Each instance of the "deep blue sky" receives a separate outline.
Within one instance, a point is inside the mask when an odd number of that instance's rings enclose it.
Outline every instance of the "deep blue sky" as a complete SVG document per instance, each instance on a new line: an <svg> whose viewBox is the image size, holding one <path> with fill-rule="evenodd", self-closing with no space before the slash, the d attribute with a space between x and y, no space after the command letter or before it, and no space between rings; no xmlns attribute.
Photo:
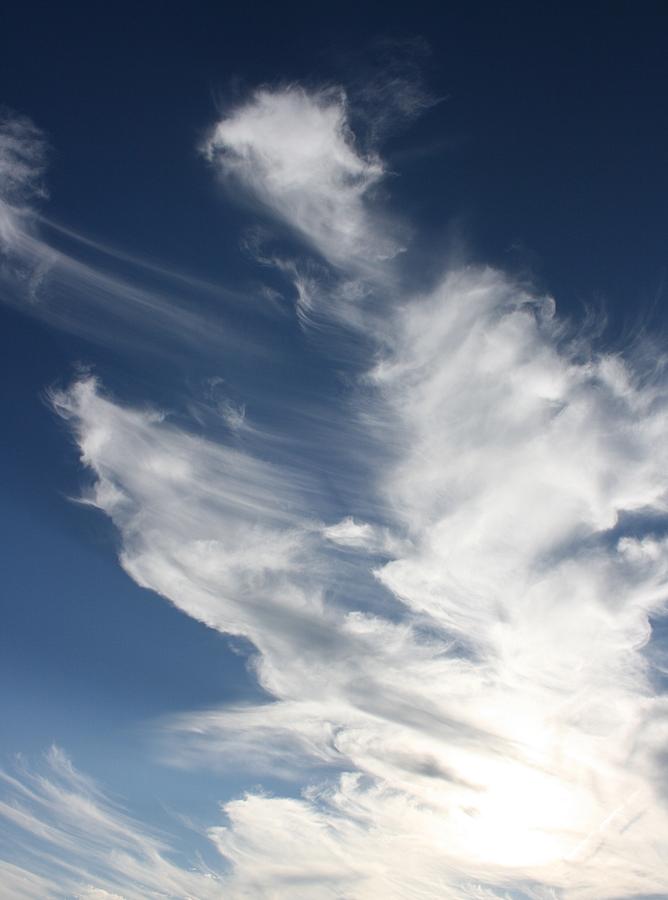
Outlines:
<svg viewBox="0 0 668 900"><path fill-rule="evenodd" d="M429 91L440 100L407 130L389 135L381 149L395 175L388 184L389 203L417 225L416 254L422 239L427 277L438 264L438 246L521 273L555 295L560 309L578 314L586 304L609 311L611 335L641 320L663 326L668 273L668 131L666 106L668 7L665 3L414 3L388 8L387 4L47 3L5 4L0 16L0 102L34 120L51 140L47 214L89 235L233 288L252 276L252 262L238 250L247 214L222 202L195 147L225 102L257 83L283 81L357 83L381 63L380 41L423 41L417 60ZM253 695L242 658L224 650L225 640L138 588L118 569L114 531L101 516L70 503L82 481L71 438L42 401L47 386L67 382L77 361L92 362L114 383L114 351L101 351L0 306L3 504L0 519L4 562L0 679L5 725L2 752L39 749L53 740L66 745L87 770L109 778L114 763L142 723L152 716ZM154 393L169 390L169 374L155 377Z"/></svg>

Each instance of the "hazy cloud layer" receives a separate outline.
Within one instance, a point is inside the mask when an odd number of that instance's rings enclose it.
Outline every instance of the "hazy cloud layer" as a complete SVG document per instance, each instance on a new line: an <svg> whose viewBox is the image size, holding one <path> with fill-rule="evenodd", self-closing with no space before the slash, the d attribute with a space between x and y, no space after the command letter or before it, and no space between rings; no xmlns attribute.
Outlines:
<svg viewBox="0 0 668 900"><path fill-rule="evenodd" d="M663 612L668 572L668 539L665 532L668 429L666 385L659 363L638 369L632 358L597 352L555 315L552 300L534 296L497 270L471 268L451 271L425 296L402 297L398 281L364 273L367 290L388 295L380 325L379 303L359 305L357 325L369 345L371 364L345 397L353 422L345 435L352 467L361 433L374 465L363 498L369 522L351 514L329 522L309 456L290 467L277 465L260 445L227 445L187 433L160 413L115 402L89 377L52 396L54 406L70 424L95 482L87 500L109 514L123 538L122 565L133 578L208 626L247 637L257 649L253 671L272 699L264 705L193 713L169 723L172 761L228 766L295 779L303 789L299 798L251 793L225 803L226 823L212 825L209 836L230 866L215 896L315 898L615 898L668 892L668 823L663 765L668 727L666 699L647 655L651 618ZM206 149L213 160L273 214L305 237L337 270L318 280L319 306L347 304L346 285L358 284L365 258L379 271L390 244L365 204L383 165L355 153L340 92L262 89L215 127ZM158 849L151 857L160 889L170 897L184 889ZM357 593L350 571L375 579L374 609Z"/></svg>

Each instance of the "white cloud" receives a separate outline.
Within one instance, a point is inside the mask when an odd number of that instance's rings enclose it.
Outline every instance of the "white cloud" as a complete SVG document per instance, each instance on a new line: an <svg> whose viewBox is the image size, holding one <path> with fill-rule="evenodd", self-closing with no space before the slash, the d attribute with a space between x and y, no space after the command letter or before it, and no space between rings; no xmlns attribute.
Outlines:
<svg viewBox="0 0 668 900"><path fill-rule="evenodd" d="M6 280L27 281L31 292L39 280L43 269L36 260L26 260L26 248L31 240L30 235L34 225L32 204L36 198L46 196L42 178L46 167L46 143L42 134L28 118L8 114L6 110L0 118L0 283ZM47 254L43 254L42 263L46 264Z"/></svg>
<svg viewBox="0 0 668 900"><path fill-rule="evenodd" d="M45 190L42 181L46 165L47 148L43 135L28 118L12 115L5 111L0 117L0 196L5 203L13 202L19 204L37 196L45 196Z"/></svg>
<svg viewBox="0 0 668 900"><path fill-rule="evenodd" d="M310 524L308 478L184 434L154 414L125 409L102 396L93 381L80 383L55 401L76 428L84 459L99 479L93 500L110 514L124 535L123 565L134 578L209 625L247 636L259 650L255 666L261 685L277 699L270 705L184 716L172 723L175 757L298 778L318 766L348 773L296 801L252 795L227 807L231 825L213 834L233 866L232 894L289 896L474 896L473 888L521 887L538 898L552 889L569 898L618 897L666 889L668 822L661 790L659 753L666 736L666 702L653 691L642 649L649 636L648 615L660 612L666 595L667 543L658 537L611 533L623 510L665 511L666 410L663 385L640 384L622 360L569 348L560 325L542 313L543 306L494 271L453 272L431 296L416 299L395 314L394 340L368 376L376 388L367 420L382 423L382 439L393 433L392 453L369 491L405 540L349 517L329 527ZM375 569L377 580L405 604L403 617L394 621L331 599L327 587L338 572L327 547L334 544L374 555L391 545L395 558Z"/></svg>
<svg viewBox="0 0 668 900"><path fill-rule="evenodd" d="M369 523L357 521L351 516L347 516L339 522L323 528L322 533L327 540L341 547L356 551L363 551L368 554L391 555L399 555L405 547L387 528L375 526Z"/></svg>
<svg viewBox="0 0 668 900"><path fill-rule="evenodd" d="M339 88L308 92L298 86L288 86L281 90L258 89L248 101L232 111L216 125L204 146L204 153L226 177L233 179L274 215L294 229L328 261L338 266L366 270L395 255L400 248L381 228L371 209L369 198L372 189L385 173L379 158L364 156L356 149L349 125L345 95Z"/></svg>
<svg viewBox="0 0 668 900"><path fill-rule="evenodd" d="M53 396L54 406L70 423L96 484L87 499L111 516L122 537L121 563L132 577L210 627L246 636L256 647L255 673L273 701L259 706L194 713L174 719L168 728L174 762L203 762L302 780L301 797L270 797L256 791L226 804L227 826L214 825L209 835L233 868L215 888L231 897L482 898L513 896L591 900L668 892L668 819L661 758L668 735L668 709L644 650L667 594L668 542L653 522L666 514L668 423L665 382L640 378L630 359L595 353L583 338L571 342L550 301L532 296L494 269L452 270L430 294L388 304L382 319L361 309L357 321L374 353L356 397L357 423L345 433L351 462L361 454L361 423L367 428L362 449L373 461L358 504L373 514L325 523L311 457L289 467L270 464L262 455L188 434L154 411L124 407L88 378ZM354 151L341 93L260 90L216 127L207 146L209 155L265 206L308 239L342 274L318 281L319 303L344 304L368 257L371 271L388 252L381 227L371 219L366 198L383 167ZM52 844L67 842L57 829L46 834ZM373 609L362 575L375 586Z"/></svg>

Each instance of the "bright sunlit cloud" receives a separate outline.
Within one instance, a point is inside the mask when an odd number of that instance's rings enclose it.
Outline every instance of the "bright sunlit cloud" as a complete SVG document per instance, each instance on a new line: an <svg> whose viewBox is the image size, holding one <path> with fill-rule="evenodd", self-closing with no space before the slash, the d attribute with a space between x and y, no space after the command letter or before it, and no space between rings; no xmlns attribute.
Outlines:
<svg viewBox="0 0 668 900"><path fill-rule="evenodd" d="M400 248L380 226L369 205L368 198L375 184L383 177L385 171L380 158L365 156L356 148L348 120L345 95L340 88L308 92L298 85L276 90L259 90L215 126L203 147L204 152L224 176L231 178L270 212L286 222L331 263L346 269L366 268L396 255Z"/></svg>

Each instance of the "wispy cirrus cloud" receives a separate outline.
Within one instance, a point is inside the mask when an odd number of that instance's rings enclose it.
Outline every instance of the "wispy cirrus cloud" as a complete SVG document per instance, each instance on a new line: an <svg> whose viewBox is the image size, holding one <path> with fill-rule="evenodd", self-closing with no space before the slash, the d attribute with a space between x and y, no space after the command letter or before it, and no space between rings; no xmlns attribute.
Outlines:
<svg viewBox="0 0 668 900"><path fill-rule="evenodd" d="M496 270L476 267L448 271L433 289L421 296L403 296L379 218L367 206L370 190L383 173L382 164L355 152L342 93L291 87L259 90L215 127L206 149L212 160L332 265L317 283L319 310L350 303L350 284L386 296L386 304L358 302L356 322L370 360L361 378L356 367L333 411L350 419L339 438L353 469L363 451L370 460L358 505L369 512L367 522L354 510L332 519L315 461L295 448L292 465L278 464L261 440L239 445L189 434L160 413L116 402L90 377L52 395L53 406L70 424L95 483L87 499L112 518L122 538L121 564L134 579L210 627L245 636L257 648L252 668L270 699L262 705L184 714L165 726L173 762L229 767L295 779L303 789L297 798L251 792L226 804L227 825L214 824L209 835L231 866L215 889L234 897L487 898L511 896L589 900L666 893L668 820L661 762L668 726L665 694L647 652L652 619L664 612L668 573L666 510L667 386L659 365L639 368L633 356L600 352L554 313L554 304ZM349 476L345 463L334 476L343 485Z"/></svg>
<svg viewBox="0 0 668 900"><path fill-rule="evenodd" d="M46 168L47 146L43 135L29 118L11 114L5 109L0 116L0 197L2 201L3 220L10 215L9 203L24 204L37 197L44 197L46 193L43 182L43 176Z"/></svg>
<svg viewBox="0 0 668 900"><path fill-rule="evenodd" d="M0 818L6 838L0 842L0 876L3 896L39 900L68 896L80 900L134 900L160 896L204 898L220 897L220 876L195 859L191 868L183 868L173 861L175 849L166 842L165 837L148 831L105 795L94 781L77 770L61 749L52 746L38 769L30 768L20 760L12 771L0 771ZM7 861L10 854L17 862Z"/></svg>
<svg viewBox="0 0 668 900"><path fill-rule="evenodd" d="M30 119L6 111L0 119L0 300L29 315L90 340L118 348L167 355L199 349L204 351L238 348L253 353L253 345L234 328L224 307L241 308L241 297L236 293L102 243L43 215L40 205L48 196L44 180L49 156L46 137ZM254 312L268 311L266 304L258 303ZM253 305L253 297L243 296L244 306Z"/></svg>

